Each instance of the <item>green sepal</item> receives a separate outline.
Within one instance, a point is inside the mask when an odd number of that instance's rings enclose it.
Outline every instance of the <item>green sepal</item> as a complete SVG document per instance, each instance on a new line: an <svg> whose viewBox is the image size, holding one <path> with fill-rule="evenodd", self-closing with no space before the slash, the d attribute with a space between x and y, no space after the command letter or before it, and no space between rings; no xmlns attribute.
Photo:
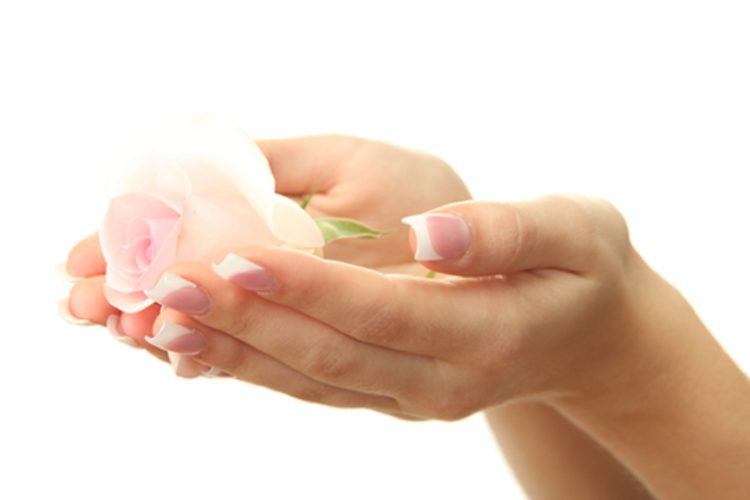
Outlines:
<svg viewBox="0 0 750 500"><path fill-rule="evenodd" d="M310 193L304 196L303 196L299 203L300 207L304 210L305 210L310 202L314 195L314 193Z"/></svg>
<svg viewBox="0 0 750 500"><path fill-rule="evenodd" d="M356 238L365 239L372 239L379 238L390 233L390 231L382 231L374 229L364 224L354 220L322 217L314 219L323 236L326 244L342 239Z"/></svg>

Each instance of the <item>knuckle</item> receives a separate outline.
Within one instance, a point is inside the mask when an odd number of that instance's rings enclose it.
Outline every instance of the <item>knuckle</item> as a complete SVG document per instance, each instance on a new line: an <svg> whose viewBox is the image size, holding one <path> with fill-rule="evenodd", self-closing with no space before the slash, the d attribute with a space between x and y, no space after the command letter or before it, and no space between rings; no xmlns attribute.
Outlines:
<svg viewBox="0 0 750 500"><path fill-rule="evenodd" d="M487 249L493 249L493 259L502 269L512 269L526 253L535 246L538 239L538 227L523 212L519 207L509 203L497 203L486 222L491 229L502 228L501 231L493 230L485 232L484 242L477 246L478 253L469 255L476 261L482 261L488 257L484 254ZM482 235L477 235L477 240L481 239Z"/></svg>
<svg viewBox="0 0 750 500"><path fill-rule="evenodd" d="M249 298L247 294L240 290L229 290L222 298L221 310L215 311L213 314L214 320L219 329L239 338L247 338L254 322L253 319L256 316L255 311L257 307L257 299Z"/></svg>
<svg viewBox="0 0 750 500"><path fill-rule="evenodd" d="M246 309L250 301L248 299L248 292L236 286L228 286L230 287L225 287L221 290L219 300L222 313L234 313Z"/></svg>
<svg viewBox="0 0 750 500"><path fill-rule="evenodd" d="M600 238L604 244L613 249L615 254L621 257L625 257L630 255L631 244L630 237L630 232L625 218L621 211L612 203L607 200L601 199L595 200L597 207L597 220Z"/></svg>
<svg viewBox="0 0 750 500"><path fill-rule="evenodd" d="M349 357L343 354L342 350L333 348L330 346L324 346L310 350L308 357L304 365L305 371L315 378L321 380L340 380L351 375L354 369L354 365Z"/></svg>
<svg viewBox="0 0 750 500"><path fill-rule="evenodd" d="M322 403L328 395L326 394L331 391L323 386L317 384L309 383L294 388L288 393L292 396L303 401L314 403Z"/></svg>
<svg viewBox="0 0 750 500"><path fill-rule="evenodd" d="M354 326L349 333L356 338L377 345L394 345L403 337L403 333L409 329L406 323L409 315L399 313L399 302L397 298L402 295L400 285L396 281L391 281L391 286L384 287L383 291L374 298L367 309L371 313Z"/></svg>
<svg viewBox="0 0 750 500"><path fill-rule="evenodd" d="M198 358L229 373L237 375L247 371L247 366L249 365L247 352L241 349L232 348L231 343L218 341L212 338L213 342L208 343L206 350L198 355Z"/></svg>
<svg viewBox="0 0 750 500"><path fill-rule="evenodd" d="M460 420L469 416L475 411L474 406L469 398L464 391L451 391L450 393L444 394L438 399L433 404L432 412L437 419L450 422Z"/></svg>
<svg viewBox="0 0 750 500"><path fill-rule="evenodd" d="M287 304L306 304L306 306L314 308L316 304L316 298L320 296L320 281L316 278L318 273L317 266L321 264L325 266L325 261L305 255L306 256L294 256L303 258L308 257L312 260L308 265L298 267L290 269L280 266L275 270L275 275L277 288L271 292L274 300Z"/></svg>
<svg viewBox="0 0 750 500"><path fill-rule="evenodd" d="M468 384L464 384L461 379L455 372L444 370L440 375L440 385L439 389L433 392L427 403L427 413L440 420L449 421L456 421L467 417L479 409L471 395Z"/></svg>
<svg viewBox="0 0 750 500"><path fill-rule="evenodd" d="M575 236L580 243L579 250L584 258L593 263L603 264L606 268L612 262L612 258L623 258L629 254L630 244L629 231L624 216L612 203L604 199L569 195L556 195L561 202L566 204L571 216L575 223L576 232Z"/></svg>

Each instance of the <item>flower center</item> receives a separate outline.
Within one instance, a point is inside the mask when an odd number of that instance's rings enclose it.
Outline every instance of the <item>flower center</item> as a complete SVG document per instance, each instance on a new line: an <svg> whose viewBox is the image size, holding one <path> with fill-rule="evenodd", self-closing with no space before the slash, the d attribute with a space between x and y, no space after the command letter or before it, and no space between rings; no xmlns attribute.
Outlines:
<svg viewBox="0 0 750 500"><path fill-rule="evenodd" d="M169 233L174 227L175 219L140 218L131 220L126 227L126 239L128 243L121 248L116 259L119 269L130 274L139 275L148 269Z"/></svg>

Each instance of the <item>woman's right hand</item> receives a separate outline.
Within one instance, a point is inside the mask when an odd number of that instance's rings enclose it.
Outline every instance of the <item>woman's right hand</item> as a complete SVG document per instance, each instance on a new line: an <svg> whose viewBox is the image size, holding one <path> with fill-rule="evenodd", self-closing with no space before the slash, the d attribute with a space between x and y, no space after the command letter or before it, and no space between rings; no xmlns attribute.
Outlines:
<svg viewBox="0 0 750 500"><path fill-rule="evenodd" d="M455 203L411 219L418 260L435 271L466 277L435 280L379 272L284 249L259 247L236 249L234 262L247 261L223 278L202 263L176 263L166 271L188 281L205 294L205 309L188 312L179 301L169 301L156 323L169 326L153 339L166 349L202 345L185 353L200 362L230 373L244 373L276 383L277 390L330 405L365 407L406 417L454 420L497 405L525 401L543 401L595 439L635 473L655 495L666 498L740 498L750 487L746 474L750 464L750 385L746 377L723 351L682 296L643 261L631 245L623 216L606 201L555 195L525 203Z"/></svg>

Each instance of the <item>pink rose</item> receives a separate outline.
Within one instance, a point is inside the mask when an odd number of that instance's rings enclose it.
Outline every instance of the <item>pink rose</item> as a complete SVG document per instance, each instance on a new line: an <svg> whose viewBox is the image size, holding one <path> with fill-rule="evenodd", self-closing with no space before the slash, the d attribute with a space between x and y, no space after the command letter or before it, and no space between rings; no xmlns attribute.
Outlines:
<svg viewBox="0 0 750 500"><path fill-rule="evenodd" d="M152 288L162 271L176 260L218 262L229 251L247 245L290 245L306 248L323 246L323 238L313 219L293 201L275 193L275 183L268 164L260 149L237 125L216 115L202 115L188 123L162 132L144 148L115 167L110 184L110 204L100 231L101 248L107 263L105 293L110 304L125 312L137 312L154 303L144 292Z"/></svg>

